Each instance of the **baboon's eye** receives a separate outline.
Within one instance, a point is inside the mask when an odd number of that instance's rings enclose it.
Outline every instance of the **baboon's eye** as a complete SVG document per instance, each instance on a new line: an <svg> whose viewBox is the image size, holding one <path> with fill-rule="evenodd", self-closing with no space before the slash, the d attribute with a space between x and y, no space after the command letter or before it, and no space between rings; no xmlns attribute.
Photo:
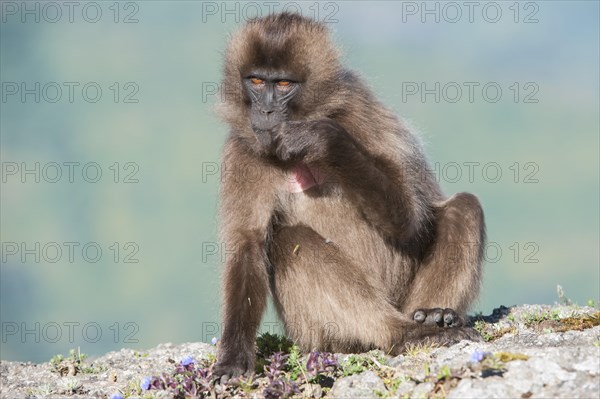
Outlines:
<svg viewBox="0 0 600 399"><path fill-rule="evenodd" d="M264 80L263 80L259 78L253 77L252 76L251 81L254 85L259 85L264 83Z"/></svg>
<svg viewBox="0 0 600 399"><path fill-rule="evenodd" d="M289 86L291 82L287 80L282 80L277 82L277 85L281 87L285 87Z"/></svg>

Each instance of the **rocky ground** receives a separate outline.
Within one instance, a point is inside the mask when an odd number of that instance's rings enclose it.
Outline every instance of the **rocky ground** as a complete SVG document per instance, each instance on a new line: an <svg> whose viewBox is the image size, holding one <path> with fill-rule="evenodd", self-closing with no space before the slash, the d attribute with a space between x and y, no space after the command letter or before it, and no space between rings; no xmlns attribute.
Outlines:
<svg viewBox="0 0 600 399"><path fill-rule="evenodd" d="M516 307L496 309L492 315L475 317L473 322L487 342L477 343L464 341L449 348L426 344L410 347L406 354L391 358L379 352L351 355L314 353L310 356L299 354L292 349L290 355L271 355L266 353L265 372L251 379L229 381L222 385L213 383L210 373L216 349L212 344L194 343L177 345L163 344L144 353L126 349L90 361L76 352L43 364L0 361L0 397L8 399L25 398L170 398L174 397L243 398L325 397L336 398L479 398L600 398L600 313L596 307L526 305Z"/></svg>

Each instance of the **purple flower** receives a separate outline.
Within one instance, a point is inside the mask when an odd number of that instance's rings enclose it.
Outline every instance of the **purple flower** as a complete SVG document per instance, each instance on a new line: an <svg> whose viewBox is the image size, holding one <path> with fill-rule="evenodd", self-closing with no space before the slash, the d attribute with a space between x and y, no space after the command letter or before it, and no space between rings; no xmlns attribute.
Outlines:
<svg viewBox="0 0 600 399"><path fill-rule="evenodd" d="M270 381L278 378L283 372L287 359L289 355L285 355L281 352L276 352L271 355L268 360L270 365L265 366L265 371L266 375Z"/></svg>
<svg viewBox="0 0 600 399"><path fill-rule="evenodd" d="M319 352L315 351L311 352L307 361L307 369L308 373L312 375L317 375L320 364L319 366Z"/></svg>
<svg viewBox="0 0 600 399"><path fill-rule="evenodd" d="M475 350L472 354L470 358L470 361L476 363L480 362L490 353L488 352L484 352L477 350Z"/></svg>
<svg viewBox="0 0 600 399"><path fill-rule="evenodd" d="M124 399L124 396L120 393L117 392L117 393L112 394L110 397L110 399Z"/></svg>
<svg viewBox="0 0 600 399"><path fill-rule="evenodd" d="M311 352L308 359L306 367L309 374L315 376L322 373L326 373L329 371L333 371L338 365L337 361L332 353L325 352Z"/></svg>
<svg viewBox="0 0 600 399"><path fill-rule="evenodd" d="M140 387L142 390L146 390L150 389L152 378L150 377L144 377L141 381L140 383Z"/></svg>
<svg viewBox="0 0 600 399"><path fill-rule="evenodd" d="M323 356L324 356L323 361L323 366L326 368L330 367L335 369L338 365L337 359L335 357L332 353L324 353Z"/></svg>
<svg viewBox="0 0 600 399"><path fill-rule="evenodd" d="M277 352L273 354L272 354L270 358L269 357L270 365L270 366L278 370L283 370L286 360L289 355L285 355L281 352Z"/></svg>
<svg viewBox="0 0 600 399"><path fill-rule="evenodd" d="M216 346L219 340L215 337L213 337L211 341L211 344Z"/></svg>
<svg viewBox="0 0 600 399"><path fill-rule="evenodd" d="M187 366L196 362L195 361L192 356L187 356L181 360L180 364L183 366Z"/></svg>
<svg viewBox="0 0 600 399"><path fill-rule="evenodd" d="M266 399L278 399L287 398L295 394L299 394L300 391L296 383L293 382L286 379L275 379L264 389L263 394Z"/></svg>

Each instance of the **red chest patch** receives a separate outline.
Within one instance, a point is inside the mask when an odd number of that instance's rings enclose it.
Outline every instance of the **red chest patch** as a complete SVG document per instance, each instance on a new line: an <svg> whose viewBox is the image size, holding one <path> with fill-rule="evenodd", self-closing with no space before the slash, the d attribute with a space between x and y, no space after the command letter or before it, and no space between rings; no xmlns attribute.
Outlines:
<svg viewBox="0 0 600 399"><path fill-rule="evenodd" d="M324 178L317 168L312 168L303 163L299 163L292 168L288 173L288 191L294 193L299 193L307 190L312 187L324 183Z"/></svg>

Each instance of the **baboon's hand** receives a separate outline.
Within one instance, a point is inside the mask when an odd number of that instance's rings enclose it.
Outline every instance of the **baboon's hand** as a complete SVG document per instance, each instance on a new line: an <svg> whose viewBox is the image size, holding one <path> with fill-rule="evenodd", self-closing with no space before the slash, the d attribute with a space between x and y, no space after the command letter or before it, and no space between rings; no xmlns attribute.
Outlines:
<svg viewBox="0 0 600 399"><path fill-rule="evenodd" d="M282 124L277 133L277 143L276 154L279 159L283 161L300 161L304 160L308 162L318 161L328 157L338 144L350 144L345 131L338 123L331 119L325 119L311 121L292 121Z"/></svg>
<svg viewBox="0 0 600 399"><path fill-rule="evenodd" d="M436 325L440 327L460 327L465 324L461 317L453 309L449 308L444 309L440 308L433 308L431 309L417 309L412 316L413 320L418 323L428 325Z"/></svg>

